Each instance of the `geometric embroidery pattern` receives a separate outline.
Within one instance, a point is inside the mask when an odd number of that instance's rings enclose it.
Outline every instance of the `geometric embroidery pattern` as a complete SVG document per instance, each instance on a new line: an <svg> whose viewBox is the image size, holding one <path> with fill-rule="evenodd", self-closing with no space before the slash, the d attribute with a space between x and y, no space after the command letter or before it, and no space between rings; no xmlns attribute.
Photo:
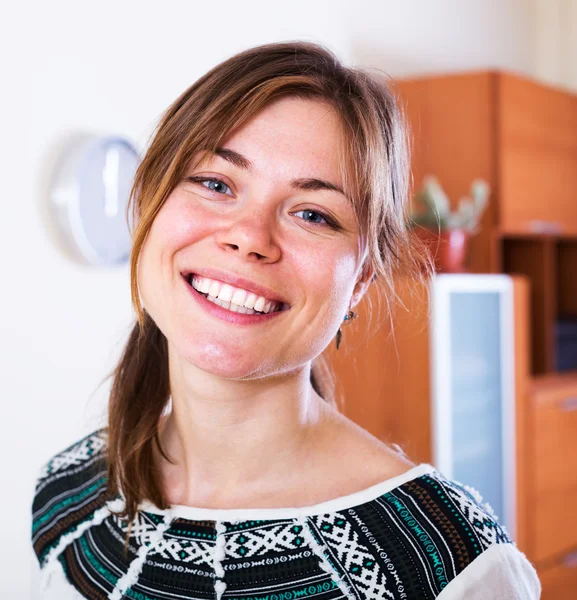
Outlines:
<svg viewBox="0 0 577 600"><path fill-rule="evenodd" d="M363 545L351 522L346 515L339 513L333 513L320 516L310 517L309 520L313 523L318 534L325 542L332 552L331 558L338 566L339 574L347 574L356 589L362 592L362 597L368 600L376 600L380 598L389 598L394 599L394 595L387 585L387 580L379 562L367 547Z"/></svg>
<svg viewBox="0 0 577 600"><path fill-rule="evenodd" d="M157 555L165 559L171 560L174 563L179 563L201 565L206 565L213 568L214 564L213 557L214 553L214 549L213 545L205 544L198 542L192 542L180 541L173 538L171 539L164 539L151 550L147 556L152 558Z"/></svg>
<svg viewBox="0 0 577 600"><path fill-rule="evenodd" d="M85 438L75 445L55 456L42 467L38 479L40 481L62 470L67 469L72 466L77 466L87 462L91 458L95 455L100 453L105 445L105 437L101 432L97 432Z"/></svg>
<svg viewBox="0 0 577 600"><path fill-rule="evenodd" d="M306 599L333 600L353 597L359 600L432 600L484 551L497 544L511 544L511 540L490 509L473 489L448 479L436 471L416 477L370 500L336 511L297 517L239 521L191 520L178 515L166 525L160 512L139 511L132 526L112 513L102 513L106 504L106 436L101 430L86 437L49 460L38 478L33 507L32 541L40 563L56 552L68 583L84 597L99 600L107 597L140 554L145 557L140 570L123 597L147 600L214 600L217 583L224 589L222 600Z"/></svg>
<svg viewBox="0 0 577 600"><path fill-rule="evenodd" d="M227 534L226 539L226 549L227 557L238 559L263 556L272 553L280 553L287 550L293 550L303 545L304 539L299 534L300 528L291 521L281 522L272 525L265 522L256 521L254 526L237 533Z"/></svg>

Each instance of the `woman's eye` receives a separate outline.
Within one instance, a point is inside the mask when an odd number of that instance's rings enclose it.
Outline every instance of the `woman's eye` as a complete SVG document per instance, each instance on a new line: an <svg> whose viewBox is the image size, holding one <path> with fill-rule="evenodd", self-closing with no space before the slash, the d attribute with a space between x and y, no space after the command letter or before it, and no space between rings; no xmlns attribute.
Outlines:
<svg viewBox="0 0 577 600"><path fill-rule="evenodd" d="M317 225L321 225L325 224L330 226L335 227L335 225L332 220L326 215L318 211L313 210L309 209L305 209L292 214L304 213L303 219L308 222ZM319 217L323 222L319 222Z"/></svg>
<svg viewBox="0 0 577 600"><path fill-rule="evenodd" d="M232 194L230 187L221 180L217 178L200 177L194 176L190 176L186 179L191 182L200 184L211 192L222 195ZM322 212L310 209L305 209L292 214L303 214L303 220L314 225L318 225L323 226L327 225L335 229L339 229L338 224L331 218Z"/></svg>
<svg viewBox="0 0 577 600"><path fill-rule="evenodd" d="M191 177L186 178L192 182L201 184L205 187L210 191L219 194L223 194L232 193L229 187L224 182L219 179L215 178Z"/></svg>

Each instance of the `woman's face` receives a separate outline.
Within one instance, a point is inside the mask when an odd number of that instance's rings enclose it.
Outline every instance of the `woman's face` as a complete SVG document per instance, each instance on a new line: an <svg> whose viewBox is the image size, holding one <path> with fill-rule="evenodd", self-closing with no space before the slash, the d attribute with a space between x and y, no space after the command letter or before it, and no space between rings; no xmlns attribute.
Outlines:
<svg viewBox="0 0 577 600"><path fill-rule="evenodd" d="M351 201L337 189L343 187L339 158L341 127L337 113L325 103L294 98L277 99L225 139L216 155L207 156L201 164L187 171L157 214L142 250L138 270L139 289L144 307L168 339L170 350L202 370L227 378L248 379L285 373L298 369L320 354L332 340L351 303L356 304L366 285L354 286L363 260L360 233ZM249 280L234 288L250 288L250 283L268 288L264 298L282 300L286 308L266 317L234 313L204 298L189 285L187 273L204 274L209 270L213 280L234 276Z"/></svg>

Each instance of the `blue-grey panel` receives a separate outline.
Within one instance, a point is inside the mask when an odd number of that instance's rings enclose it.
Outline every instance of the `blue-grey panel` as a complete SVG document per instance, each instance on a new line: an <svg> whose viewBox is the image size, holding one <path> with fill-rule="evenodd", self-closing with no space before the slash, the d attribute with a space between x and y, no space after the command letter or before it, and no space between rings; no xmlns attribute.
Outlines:
<svg viewBox="0 0 577 600"><path fill-rule="evenodd" d="M502 396L501 352L500 339L501 329L499 292L452 292L450 296L450 345L453 439L453 478L476 488L493 508L501 522L505 525L505 505L503 483Z"/></svg>

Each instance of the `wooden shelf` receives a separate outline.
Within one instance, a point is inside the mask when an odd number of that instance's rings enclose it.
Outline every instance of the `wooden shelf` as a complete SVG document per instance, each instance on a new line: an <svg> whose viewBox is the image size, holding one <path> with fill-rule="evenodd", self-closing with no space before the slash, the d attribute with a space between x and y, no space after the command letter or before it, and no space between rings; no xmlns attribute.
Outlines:
<svg viewBox="0 0 577 600"><path fill-rule="evenodd" d="M526 228L512 229L495 228L493 231L493 235L498 239L509 238L544 240L548 239L555 241L573 241L577 242L577 231L569 231L565 230L557 232L536 231L532 231Z"/></svg>
<svg viewBox="0 0 577 600"><path fill-rule="evenodd" d="M552 390L557 387L564 388L568 385L573 383L577 385L577 370L572 371L559 372L536 375L530 378L529 391L534 394L539 393L544 390Z"/></svg>
<svg viewBox="0 0 577 600"><path fill-rule="evenodd" d="M557 233L546 233L511 231L495 229L493 233L494 255L493 271L498 272L523 275L529 279L531 290L531 371L534 376L557 372L558 363L558 348L556 334L556 323L561 318L577 317L577 235L565 232Z"/></svg>

